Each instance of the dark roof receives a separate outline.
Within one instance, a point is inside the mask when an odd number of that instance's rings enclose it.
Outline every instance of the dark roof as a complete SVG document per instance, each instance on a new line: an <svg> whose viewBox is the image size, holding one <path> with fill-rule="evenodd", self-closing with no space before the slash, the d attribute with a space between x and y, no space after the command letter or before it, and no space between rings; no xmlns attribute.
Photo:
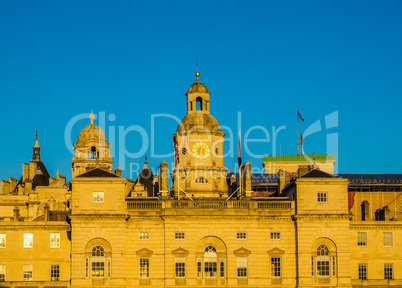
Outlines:
<svg viewBox="0 0 402 288"><path fill-rule="evenodd" d="M119 177L119 176L110 172L104 170L100 168L95 168L78 176L76 177L79 178L96 178L94 177L100 178L104 178L108 177L110 178L115 177Z"/></svg>
<svg viewBox="0 0 402 288"><path fill-rule="evenodd" d="M339 176L328 173L318 169L314 169L310 171L302 176L300 177L303 178L340 178Z"/></svg>
<svg viewBox="0 0 402 288"><path fill-rule="evenodd" d="M273 174L257 173L253 173L252 172L251 177L252 184L257 184L278 183L279 181L279 175L277 174ZM228 174L228 178L230 178L232 174L234 174L238 182L239 180L239 173L230 173Z"/></svg>
<svg viewBox="0 0 402 288"><path fill-rule="evenodd" d="M382 183L387 184L402 184L402 174L339 174L340 177L347 179L352 183L361 183L380 184Z"/></svg>

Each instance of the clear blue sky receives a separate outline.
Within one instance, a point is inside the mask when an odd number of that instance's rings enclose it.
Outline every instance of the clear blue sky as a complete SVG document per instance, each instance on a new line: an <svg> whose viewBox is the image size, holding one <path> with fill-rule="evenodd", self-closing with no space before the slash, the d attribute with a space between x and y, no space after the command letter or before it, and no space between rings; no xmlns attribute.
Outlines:
<svg viewBox="0 0 402 288"><path fill-rule="evenodd" d="M302 132L319 119L324 130L305 137L304 149L306 153L328 153L327 135L333 133L338 137L338 167L340 173L402 173L401 163L402 117L401 109L402 81L402 1L368 1L213 1L0 1L0 126L1 130L0 179L21 176L22 163L31 160L36 128L38 129L43 161L53 177L58 169L71 180L71 154L65 144L64 134L68 122L75 116L93 109L95 113L115 114L116 120L107 122L107 136L112 125L118 137L118 125L125 129L137 125L151 132L151 114L169 113L182 119L186 112L185 92L195 80L196 58L200 65L201 80L211 91L211 112L221 124L228 127L237 135L238 112L241 112L242 134L255 125L265 127L271 134L270 143L251 143L248 148L254 155L273 154L272 127L285 126L276 139L276 154L293 154L297 153L296 112L297 106L305 119L301 126ZM171 136L176 130L177 122L160 118L155 123L155 152L160 154L173 152ZM137 152L143 143L139 133L127 133L125 141L128 152ZM243 160L249 160L254 167L262 168L262 159L247 154L243 146ZM332 128L325 128L325 117L338 110L338 121L332 122ZM79 121L72 129L73 143L81 128L89 123L89 119ZM143 155L135 160L127 158L124 176L129 177L129 163L143 163ZM237 161L235 144L234 155L224 161L233 170ZM263 138L262 129L250 132L250 138ZM150 157L149 162L155 169L163 159ZM169 164L174 160L171 155L165 159ZM120 164L115 156L115 167ZM120 147L118 140L113 147Z"/></svg>

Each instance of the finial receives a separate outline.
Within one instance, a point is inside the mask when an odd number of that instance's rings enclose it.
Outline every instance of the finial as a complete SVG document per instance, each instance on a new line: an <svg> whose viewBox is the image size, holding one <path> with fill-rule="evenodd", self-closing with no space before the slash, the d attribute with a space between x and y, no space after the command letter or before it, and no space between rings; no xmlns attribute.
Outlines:
<svg viewBox="0 0 402 288"><path fill-rule="evenodd" d="M147 163L147 154L145 152L145 163Z"/></svg>
<svg viewBox="0 0 402 288"><path fill-rule="evenodd" d="M89 117L91 121L91 124L93 124L93 119L94 121L95 117L93 113L93 110L91 110L91 113Z"/></svg>
<svg viewBox="0 0 402 288"><path fill-rule="evenodd" d="M36 128L36 141L38 138L38 130Z"/></svg>
<svg viewBox="0 0 402 288"><path fill-rule="evenodd" d="M199 82L199 78L200 74L198 70L198 58L197 60L197 70L196 74L197 80L195 81Z"/></svg>

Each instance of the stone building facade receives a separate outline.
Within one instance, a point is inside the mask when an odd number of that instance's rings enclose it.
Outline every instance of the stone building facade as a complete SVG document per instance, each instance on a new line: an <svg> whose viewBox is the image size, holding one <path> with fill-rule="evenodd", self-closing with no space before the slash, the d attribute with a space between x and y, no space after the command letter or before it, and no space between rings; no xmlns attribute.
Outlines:
<svg viewBox="0 0 402 288"><path fill-rule="evenodd" d="M113 170L109 144L102 129L93 123L94 118L91 112L91 123L81 130L74 145L75 154L72 161L72 180L69 184L58 172L55 177L51 177L40 157L40 147L37 137L34 144L32 161L23 165L21 180L11 177L0 182L0 279L0 287L272 287L402 287L402 197L402 175L333 174L334 155L264 157L264 167L275 167L276 171L260 175L252 174L248 161L242 165L240 174L227 174L221 150L224 137L217 120L210 114L210 94L208 88L200 82L197 70L197 80L187 91L187 113L174 134L175 164L172 173L172 186L168 187L167 163L162 161L155 176L146 161L137 180L123 178L119 167Z"/></svg>

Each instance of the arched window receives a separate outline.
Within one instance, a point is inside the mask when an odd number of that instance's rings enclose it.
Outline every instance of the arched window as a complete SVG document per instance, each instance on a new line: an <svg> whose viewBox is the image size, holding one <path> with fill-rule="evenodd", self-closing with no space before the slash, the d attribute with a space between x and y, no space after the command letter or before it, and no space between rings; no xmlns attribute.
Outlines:
<svg viewBox="0 0 402 288"><path fill-rule="evenodd" d="M93 146L91 148L91 159L96 159L97 153L96 152L96 148L97 147Z"/></svg>
<svg viewBox="0 0 402 288"><path fill-rule="evenodd" d="M329 247L326 245L319 245L317 249L317 275L320 276L330 276L330 258Z"/></svg>
<svg viewBox="0 0 402 288"><path fill-rule="evenodd" d="M201 110L202 112L203 108L203 99L201 97L197 97L196 100L196 110Z"/></svg>
<svg viewBox="0 0 402 288"><path fill-rule="evenodd" d="M205 277L209 278L213 277L217 277L217 265L218 259L216 249L214 246L209 246L205 248L204 259L204 267Z"/></svg>
<svg viewBox="0 0 402 288"><path fill-rule="evenodd" d="M196 183L201 184L208 184L208 182L207 178L203 177L199 177L196 179Z"/></svg>
<svg viewBox="0 0 402 288"><path fill-rule="evenodd" d="M93 278L98 277L104 277L105 275L105 253L104 249L101 245L97 245L92 248L91 259L91 264L92 270L91 274Z"/></svg>

